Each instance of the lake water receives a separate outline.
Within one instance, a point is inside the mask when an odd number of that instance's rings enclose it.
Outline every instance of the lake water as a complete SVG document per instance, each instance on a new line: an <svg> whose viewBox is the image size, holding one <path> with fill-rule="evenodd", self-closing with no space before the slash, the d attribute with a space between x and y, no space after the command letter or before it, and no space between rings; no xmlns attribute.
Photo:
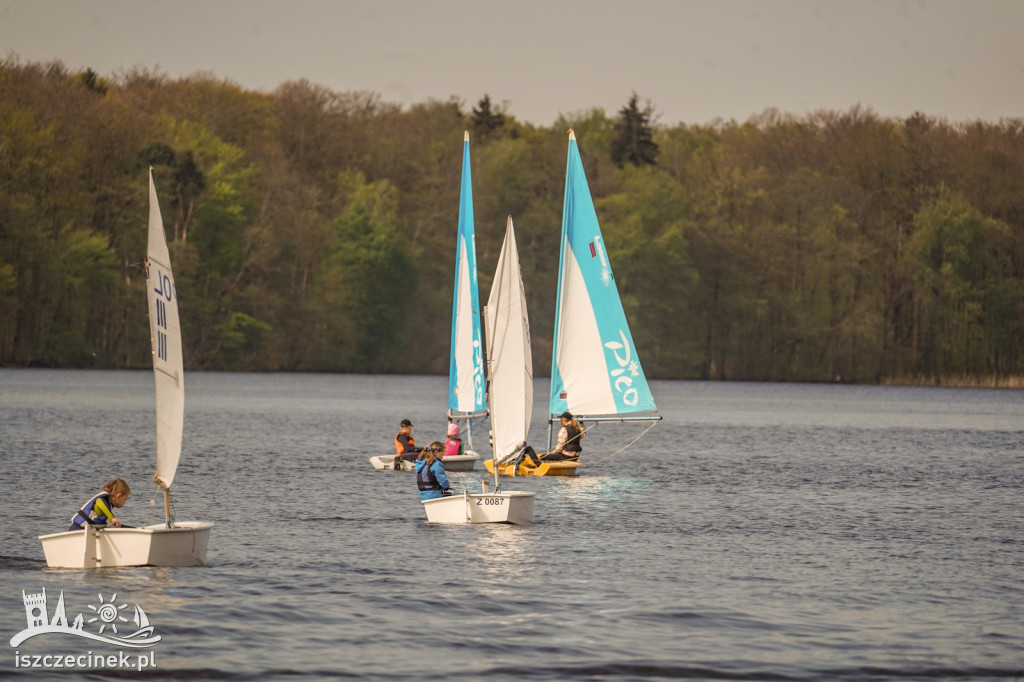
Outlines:
<svg viewBox="0 0 1024 682"><path fill-rule="evenodd" d="M174 485L177 517L215 521L206 568L46 569L37 535L64 530L72 513L111 477L123 476L134 490L120 517L135 525L162 520L161 503L151 509L154 437L151 372L0 370L0 481L4 502L0 541L0 674L25 679L96 679L92 671L24 668L24 655L117 653L113 646L58 634L37 635L14 649L8 640L26 627L22 593L47 592L51 606L63 590L69 618L105 599L143 607L161 640L152 650L156 670L98 670L98 674L130 678L450 680L736 679L741 680L1020 680L1024 671L1024 391L690 382L652 382L664 421L627 452L581 469L580 477L507 479L504 487L538 492L534 525L447 527L427 524L411 474L372 470L366 458L389 452L398 421L408 416L420 445L443 436L446 377L189 373L184 455ZM585 440L585 461L603 459L637 427L601 424ZM546 380L537 382L533 441L545 441ZM476 489L484 473L451 474L456 482Z"/></svg>

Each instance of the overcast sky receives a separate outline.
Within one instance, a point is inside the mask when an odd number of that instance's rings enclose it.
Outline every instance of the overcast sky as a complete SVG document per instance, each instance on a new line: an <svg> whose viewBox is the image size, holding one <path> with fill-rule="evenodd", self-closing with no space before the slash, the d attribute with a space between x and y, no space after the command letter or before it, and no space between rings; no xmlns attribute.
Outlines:
<svg viewBox="0 0 1024 682"><path fill-rule="evenodd" d="M0 0L0 49L3 57L35 62L59 60L75 71L89 67L105 77L134 68L155 69L173 78L201 72L267 93L288 80L305 79L337 91L372 91L401 106L458 96L469 109L485 94L519 120L550 127L559 115L599 108L614 116L634 92L654 106L659 124L707 123L717 119L744 121L768 108L799 115L819 109L846 110L858 103L884 116L906 117L917 111L957 121L1024 116L1024 0L504 0Z"/></svg>

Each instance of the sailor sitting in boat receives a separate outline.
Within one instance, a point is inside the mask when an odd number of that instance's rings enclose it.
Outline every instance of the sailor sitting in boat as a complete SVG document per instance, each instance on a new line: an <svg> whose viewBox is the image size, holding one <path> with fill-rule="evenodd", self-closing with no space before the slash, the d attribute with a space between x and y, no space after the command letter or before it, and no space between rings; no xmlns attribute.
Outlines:
<svg viewBox="0 0 1024 682"><path fill-rule="evenodd" d="M555 447L548 453L542 456L543 460L552 461L577 460L583 450L580 441L585 431L572 414L567 411L560 415L561 427L558 434Z"/></svg>
<svg viewBox="0 0 1024 682"><path fill-rule="evenodd" d="M395 444L397 455L395 459L395 469L398 470L398 463L400 459L411 461L415 461L423 448L416 447L411 432L413 425L409 419L402 419L400 429L395 438Z"/></svg>
<svg viewBox="0 0 1024 682"><path fill-rule="evenodd" d="M442 449L441 443L436 441L429 446L423 449L415 464L415 470L420 500L428 500L448 496L450 485L440 454Z"/></svg>
<svg viewBox="0 0 1024 682"><path fill-rule="evenodd" d="M460 427L454 423L448 424L447 436L444 445L443 457L447 457L464 455L464 444L460 437Z"/></svg>
<svg viewBox="0 0 1024 682"><path fill-rule="evenodd" d="M73 517L68 531L82 530L85 525L93 525L104 526L109 524L115 527L122 527L121 523L114 515L112 508L122 508L131 492L127 483L121 478L110 480L104 487L101 492L90 499Z"/></svg>

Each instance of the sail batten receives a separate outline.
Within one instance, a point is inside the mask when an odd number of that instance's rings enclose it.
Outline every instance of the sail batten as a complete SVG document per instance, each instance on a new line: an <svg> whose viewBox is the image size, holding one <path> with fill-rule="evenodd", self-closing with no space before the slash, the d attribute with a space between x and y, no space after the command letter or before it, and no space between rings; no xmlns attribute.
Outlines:
<svg viewBox="0 0 1024 682"><path fill-rule="evenodd" d="M626 320L582 163L574 133L570 131L567 163L551 377L550 414L557 415L567 411L580 417L617 416L656 412L656 406L644 373Z"/></svg>
<svg viewBox="0 0 1024 682"><path fill-rule="evenodd" d="M477 271L469 139L467 130L464 136L464 142L457 242L455 279L453 295L448 407L450 416L483 414L487 411Z"/></svg>
<svg viewBox="0 0 1024 682"><path fill-rule="evenodd" d="M147 246L147 286L155 387L156 423L156 477L165 488L171 488L181 454L184 413L184 375L178 303L166 237L151 168L149 174L150 207Z"/></svg>

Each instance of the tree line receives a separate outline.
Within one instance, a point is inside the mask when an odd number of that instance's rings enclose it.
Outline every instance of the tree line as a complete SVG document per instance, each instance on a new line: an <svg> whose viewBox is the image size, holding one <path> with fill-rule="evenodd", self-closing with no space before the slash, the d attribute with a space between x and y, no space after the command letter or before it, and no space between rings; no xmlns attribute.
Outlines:
<svg viewBox="0 0 1024 682"><path fill-rule="evenodd" d="M1024 377L1024 120L953 122L919 113L905 119L884 118L861 106L797 117L770 109L743 122L659 125L654 107L634 95L611 117L599 108L561 116L550 128L522 123L486 95L472 108L456 98L399 107L370 92L336 92L301 79L267 94L207 76L174 79L142 69L111 77L9 58L0 65L0 365L138 368L149 364L150 344L144 291L148 167L153 166L177 282L188 369L444 374L447 370L463 130L470 130L481 299L486 299L508 214L515 221L529 306L537 374L546 374L550 359L568 127L576 132L619 290L644 367L651 378L879 382Z"/></svg>

